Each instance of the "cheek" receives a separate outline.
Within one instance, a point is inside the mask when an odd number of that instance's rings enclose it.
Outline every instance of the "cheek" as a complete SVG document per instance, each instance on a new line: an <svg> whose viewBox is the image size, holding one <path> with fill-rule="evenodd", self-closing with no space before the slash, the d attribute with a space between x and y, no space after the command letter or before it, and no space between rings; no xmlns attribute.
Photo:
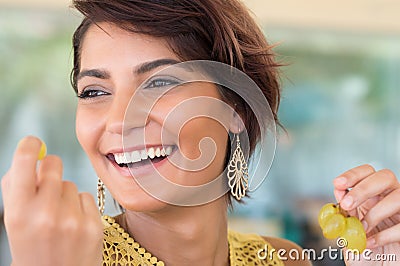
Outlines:
<svg viewBox="0 0 400 266"><path fill-rule="evenodd" d="M200 86L193 90L190 88L180 90L176 90L174 94L164 96L155 106L151 113L152 119L157 120L160 125L163 125L163 130L172 134L179 145L180 151L184 157L176 157L177 167L186 166L186 158L192 160L198 160L201 166L209 166L196 173L204 177L207 176L213 178L223 170L226 155L228 138L228 132L230 116L225 103L219 99L217 90L211 86ZM192 176L195 173L183 172ZM172 174L173 179L177 174Z"/></svg>
<svg viewBox="0 0 400 266"><path fill-rule="evenodd" d="M84 151L85 151L90 158L96 150L96 144L100 136L101 131L100 130L99 119L93 115L93 112L89 112L82 108L78 108L76 118L76 132L77 138Z"/></svg>
<svg viewBox="0 0 400 266"><path fill-rule="evenodd" d="M216 153L216 158L225 156L227 139L228 134L225 128L218 122L210 118L196 118L187 123L182 129L179 134L179 144L182 152L191 159L194 159L200 156L200 146L204 152L209 153L209 155Z"/></svg>
<svg viewBox="0 0 400 266"><path fill-rule="evenodd" d="M192 120L185 125L180 132L179 137L179 147L183 157L177 157L175 161L176 165L173 166L174 171L166 173L167 178L180 185L196 186L208 183L222 173L224 169L227 148L226 148L228 136L226 129L220 124L214 120L207 118L198 118ZM195 165L191 164L189 160L195 160L197 161Z"/></svg>

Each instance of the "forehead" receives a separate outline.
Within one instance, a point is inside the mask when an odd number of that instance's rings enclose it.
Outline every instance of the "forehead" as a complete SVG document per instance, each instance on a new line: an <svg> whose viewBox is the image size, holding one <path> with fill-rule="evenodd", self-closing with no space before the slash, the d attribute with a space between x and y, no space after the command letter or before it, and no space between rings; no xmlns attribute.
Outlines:
<svg viewBox="0 0 400 266"><path fill-rule="evenodd" d="M98 23L98 25L94 24L90 26L84 37L81 49L81 62L82 68L87 67L91 67L95 63L97 68L99 64L107 62L105 61L112 61L120 63L129 62L131 66L136 63L137 64L144 61L148 61L154 59L167 57L172 58L178 58L176 54L173 52L165 39L155 37L147 35L129 32L115 25L108 23Z"/></svg>

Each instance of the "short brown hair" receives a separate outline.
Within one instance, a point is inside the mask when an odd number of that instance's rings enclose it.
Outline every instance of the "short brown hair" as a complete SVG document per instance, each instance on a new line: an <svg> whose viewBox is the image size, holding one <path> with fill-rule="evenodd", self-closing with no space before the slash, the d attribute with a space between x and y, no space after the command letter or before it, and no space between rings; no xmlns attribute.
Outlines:
<svg viewBox="0 0 400 266"><path fill-rule="evenodd" d="M266 98L271 108L275 122L279 124L277 115L280 99L280 87L278 73L278 68L272 48L267 42L261 30L251 16L247 8L237 0L112 0L73 0L73 6L84 15L84 19L73 35L74 60L71 81L73 87L77 92L77 77L80 71L80 52L83 38L89 27L94 24L102 22L108 22L128 31L164 38L172 49L182 61L197 60L208 60L221 62L232 66L244 72L259 86ZM255 115L243 99L231 90L220 88L222 99L233 106L240 115L246 127L249 140L249 149L251 154L260 138L262 130L257 122Z"/></svg>

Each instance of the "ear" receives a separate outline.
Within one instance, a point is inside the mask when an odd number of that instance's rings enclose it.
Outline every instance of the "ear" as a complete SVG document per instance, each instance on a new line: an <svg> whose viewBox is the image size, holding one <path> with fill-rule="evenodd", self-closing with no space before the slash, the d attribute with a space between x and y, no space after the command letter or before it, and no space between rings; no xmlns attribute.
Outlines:
<svg viewBox="0 0 400 266"><path fill-rule="evenodd" d="M244 122L243 121L239 114L235 111L233 111L231 121L229 127L229 131L233 133L234 134L240 134L245 128Z"/></svg>

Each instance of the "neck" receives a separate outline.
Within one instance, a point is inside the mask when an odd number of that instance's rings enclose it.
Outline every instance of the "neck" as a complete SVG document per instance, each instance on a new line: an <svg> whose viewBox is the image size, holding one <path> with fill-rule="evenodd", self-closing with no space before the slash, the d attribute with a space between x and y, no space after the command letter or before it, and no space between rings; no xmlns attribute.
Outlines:
<svg viewBox="0 0 400 266"><path fill-rule="evenodd" d="M160 259L167 265L207 265L224 266L229 265L229 251L227 237L227 206L223 197L210 203L199 206L191 207L183 207L169 206L160 211L149 213L126 211L124 216L125 222L124 226L131 236L152 254Z"/></svg>

